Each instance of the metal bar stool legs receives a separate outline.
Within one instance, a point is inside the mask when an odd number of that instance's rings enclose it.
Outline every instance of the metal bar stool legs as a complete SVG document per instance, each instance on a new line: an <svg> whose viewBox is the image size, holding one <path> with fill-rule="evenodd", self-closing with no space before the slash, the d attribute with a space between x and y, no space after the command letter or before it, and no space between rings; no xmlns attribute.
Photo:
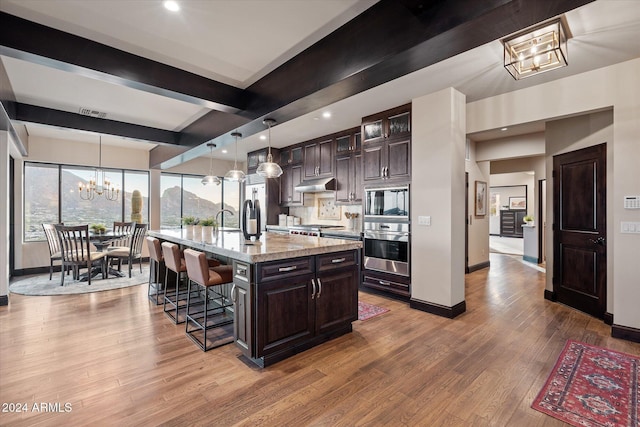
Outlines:
<svg viewBox="0 0 640 427"><path fill-rule="evenodd" d="M204 351L219 347L234 342L233 327L233 312L228 309L234 305L229 295L225 295L224 290L231 286L233 278L231 266L222 266L210 267L204 253L192 250L187 248L184 252L187 267L188 283L186 322L185 332L190 339ZM193 288L194 283L196 288L204 290L204 297L196 300L193 296Z"/></svg>

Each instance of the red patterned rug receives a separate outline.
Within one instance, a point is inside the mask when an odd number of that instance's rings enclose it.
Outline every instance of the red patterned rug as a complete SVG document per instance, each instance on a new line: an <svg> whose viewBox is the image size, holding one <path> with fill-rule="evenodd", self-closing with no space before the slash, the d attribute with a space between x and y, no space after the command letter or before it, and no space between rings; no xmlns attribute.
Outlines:
<svg viewBox="0 0 640 427"><path fill-rule="evenodd" d="M532 404L532 408L575 426L588 427L615 426L638 427L639 373L640 358L639 357L569 340L544 386Z"/></svg>
<svg viewBox="0 0 640 427"><path fill-rule="evenodd" d="M385 308L366 303L367 302L358 301L358 320L363 321L379 315L387 312L390 310Z"/></svg>

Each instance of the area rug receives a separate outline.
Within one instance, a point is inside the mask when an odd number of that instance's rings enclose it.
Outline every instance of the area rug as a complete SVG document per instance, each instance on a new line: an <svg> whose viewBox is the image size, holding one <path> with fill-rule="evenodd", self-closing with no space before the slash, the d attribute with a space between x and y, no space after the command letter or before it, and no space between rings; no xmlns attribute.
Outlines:
<svg viewBox="0 0 640 427"><path fill-rule="evenodd" d="M638 388L640 357L614 351L570 340L566 345L544 386L532 404L532 408L575 426L593 427L610 426L638 427Z"/></svg>
<svg viewBox="0 0 640 427"><path fill-rule="evenodd" d="M360 301L358 303L358 320L364 321L389 311L388 309L370 304Z"/></svg>
<svg viewBox="0 0 640 427"><path fill-rule="evenodd" d="M86 282L73 281L70 276L66 276L64 286L60 286L60 272L54 273L52 280L49 280L49 274L29 276L22 279L15 279L10 283L9 292L24 295L42 296L55 295L64 295L88 293L123 288L148 283L149 271L148 266L143 265L142 274L137 265L132 272L132 278L128 278L127 269L124 267L125 277L120 278L111 276L107 279L101 279L101 276L94 278L89 286Z"/></svg>

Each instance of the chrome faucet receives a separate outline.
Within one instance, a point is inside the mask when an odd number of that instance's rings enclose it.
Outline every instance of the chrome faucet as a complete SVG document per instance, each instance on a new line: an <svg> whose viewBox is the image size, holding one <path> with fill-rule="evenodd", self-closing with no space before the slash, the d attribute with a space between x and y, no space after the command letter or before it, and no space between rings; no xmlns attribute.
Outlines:
<svg viewBox="0 0 640 427"><path fill-rule="evenodd" d="M220 222L219 221L219 216L224 214L225 211L233 216L233 212L228 209L221 209L215 216L215 220L217 225L219 226Z"/></svg>

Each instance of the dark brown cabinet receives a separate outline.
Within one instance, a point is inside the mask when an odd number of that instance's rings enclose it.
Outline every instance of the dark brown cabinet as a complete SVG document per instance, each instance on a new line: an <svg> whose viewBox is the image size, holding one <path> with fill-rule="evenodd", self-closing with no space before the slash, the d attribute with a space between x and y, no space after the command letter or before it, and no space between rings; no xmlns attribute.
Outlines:
<svg viewBox="0 0 640 427"><path fill-rule="evenodd" d="M328 176L333 176L333 166L334 156L333 139L318 140L309 142L303 144L304 166L304 179Z"/></svg>
<svg viewBox="0 0 640 427"><path fill-rule="evenodd" d="M354 153L350 154L336 156L336 165L335 169L336 183L336 203L343 204L360 203L362 200L363 185L362 180L362 153Z"/></svg>
<svg viewBox="0 0 640 427"><path fill-rule="evenodd" d="M292 146L286 147L280 150L280 164L282 168L288 165L292 165L301 164L303 161L303 145L294 145Z"/></svg>
<svg viewBox="0 0 640 427"><path fill-rule="evenodd" d="M364 270L363 274L362 287L372 289L396 296L408 300L410 297L410 278L372 270Z"/></svg>
<svg viewBox="0 0 640 427"><path fill-rule="evenodd" d="M303 204L303 194L295 190L295 187L302 182L302 170L303 166L300 164L295 165L283 166L283 173L280 179L281 185L280 202L281 206L299 206Z"/></svg>
<svg viewBox="0 0 640 427"><path fill-rule="evenodd" d="M507 237L523 237L523 230L524 218L526 215L526 210L500 210L500 235Z"/></svg>
<svg viewBox="0 0 640 427"><path fill-rule="evenodd" d="M363 118L361 129L363 144L362 150L363 154L362 161L362 178L365 183L392 180L409 180L411 173L411 126L410 105L406 105L371 116Z"/></svg>
<svg viewBox="0 0 640 427"><path fill-rule="evenodd" d="M358 287L360 250L350 250L326 254L260 263L255 265L234 261L234 286L232 297L235 303L234 320L236 342L243 353L262 366L266 366L319 343L351 331L351 322L357 320L358 310Z"/></svg>

